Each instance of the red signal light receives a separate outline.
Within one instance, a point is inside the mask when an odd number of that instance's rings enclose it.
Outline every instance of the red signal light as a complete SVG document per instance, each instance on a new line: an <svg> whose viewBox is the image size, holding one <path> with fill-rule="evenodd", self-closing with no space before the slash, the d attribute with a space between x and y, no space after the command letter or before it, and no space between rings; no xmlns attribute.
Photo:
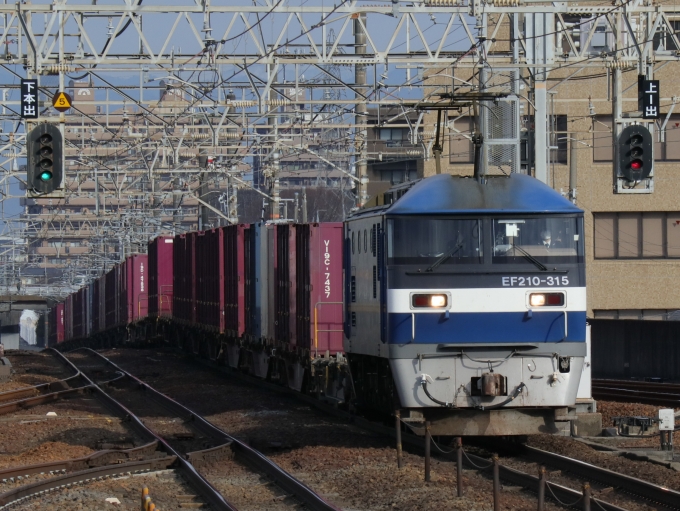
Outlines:
<svg viewBox="0 0 680 511"><path fill-rule="evenodd" d="M634 170L641 170L643 166L643 164L641 160L633 160L630 165L631 169Z"/></svg>

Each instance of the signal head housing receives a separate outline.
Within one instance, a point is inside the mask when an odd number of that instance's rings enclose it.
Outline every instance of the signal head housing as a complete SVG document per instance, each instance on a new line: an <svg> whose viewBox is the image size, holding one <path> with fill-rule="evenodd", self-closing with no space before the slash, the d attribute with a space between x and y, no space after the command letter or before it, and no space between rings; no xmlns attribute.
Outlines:
<svg viewBox="0 0 680 511"><path fill-rule="evenodd" d="M40 124L27 134L26 145L28 163L27 170L27 187L32 194L40 196L52 193L62 188L63 174L63 138L58 126L51 124Z"/></svg>
<svg viewBox="0 0 680 511"><path fill-rule="evenodd" d="M638 125L631 125L623 129L617 141L618 165L619 174L623 176L628 182L638 182L648 178L653 169L653 142L651 134L646 126Z"/></svg>

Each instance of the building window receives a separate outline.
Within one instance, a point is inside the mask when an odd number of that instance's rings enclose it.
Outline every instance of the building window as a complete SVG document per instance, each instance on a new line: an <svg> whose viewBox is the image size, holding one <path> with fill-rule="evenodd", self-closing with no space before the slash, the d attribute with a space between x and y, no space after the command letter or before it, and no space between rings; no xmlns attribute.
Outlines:
<svg viewBox="0 0 680 511"><path fill-rule="evenodd" d="M646 212L642 213L594 213L594 250L596 259L635 259L658 258L680 258L680 212Z"/></svg>
<svg viewBox="0 0 680 511"><path fill-rule="evenodd" d="M392 141L407 141L409 138L409 130L401 128L379 128L379 134L380 140L385 142Z"/></svg>
<svg viewBox="0 0 680 511"><path fill-rule="evenodd" d="M606 309L602 310L593 310L594 319L621 320L639 320L662 321L680 321L680 310L674 309Z"/></svg>
<svg viewBox="0 0 680 511"><path fill-rule="evenodd" d="M471 136L474 124L472 118L466 116L449 120L449 127L453 130L449 136L449 162L452 164L469 164L474 163L474 148L471 140Z"/></svg>
<svg viewBox="0 0 680 511"><path fill-rule="evenodd" d="M569 136L567 125L567 115L556 115L550 117L551 148L550 155L552 163L567 165L568 161L567 159Z"/></svg>

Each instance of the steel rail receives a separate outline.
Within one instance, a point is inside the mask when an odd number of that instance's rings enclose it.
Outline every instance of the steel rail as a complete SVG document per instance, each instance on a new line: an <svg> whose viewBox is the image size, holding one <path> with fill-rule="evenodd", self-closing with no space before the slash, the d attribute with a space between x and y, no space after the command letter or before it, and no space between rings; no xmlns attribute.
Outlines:
<svg viewBox="0 0 680 511"><path fill-rule="evenodd" d="M573 461L571 468L564 468L575 473L587 474L595 482L601 482L610 486L619 486L630 494L641 498L670 504L673 509L680 508L678 497L680 493L665 487L634 478L574 459L550 453L526 446L529 451L538 458L541 452L553 457L549 465L559 457L565 465ZM198 359L199 363L205 367L224 373L241 381L276 392L294 396L300 400L326 413L351 422L358 427L379 434L392 437L396 436L394 429L368 420L324 403L313 397L304 395L284 387L267 382L225 367L217 367L213 363ZM500 465L500 475L502 479L534 491L538 491L538 477ZM546 482L559 499L575 499L582 495L580 492L554 483ZM423 450L423 438L412 434L402 434L402 441L418 449ZM627 511L615 505L592 497L590 498L607 511ZM491 460L465 453L476 464L488 464ZM440 453L445 457L455 461L453 454ZM621 477L615 485L611 483L617 476ZM475 467L468 462L468 466Z"/></svg>
<svg viewBox="0 0 680 511"><path fill-rule="evenodd" d="M533 461L567 471L585 479L611 486L632 495L656 502L667 506L673 509L680 509L680 492L675 490L607 469L590 464L582 461L528 446L524 446L524 454Z"/></svg>
<svg viewBox="0 0 680 511"><path fill-rule="evenodd" d="M70 486L74 484L85 482L95 479L137 472L167 469L176 462L177 458L175 455L166 457L98 467L85 470L18 487L0 495L0 508L51 490Z"/></svg>
<svg viewBox="0 0 680 511"><path fill-rule="evenodd" d="M607 399L616 401L633 402L662 406L666 406L675 408L680 407L680 394L676 394L653 392L631 389L609 387L597 386L593 385L592 388L593 397L599 399Z"/></svg>
<svg viewBox="0 0 680 511"><path fill-rule="evenodd" d="M0 405L0 414L10 413L24 409L31 406L35 406L54 402L73 394L82 393L86 392L90 388L89 384L84 386L73 388L33 397L23 399L3 404Z"/></svg>
<svg viewBox="0 0 680 511"><path fill-rule="evenodd" d="M627 388L632 389L650 391L659 391L671 393L680 393L680 384L676 383L669 383L653 382L633 380L605 380L599 379L592 381L592 386L605 387Z"/></svg>
<svg viewBox="0 0 680 511"><path fill-rule="evenodd" d="M42 474L46 472L69 471L69 472L80 471L112 464L119 464L121 460L133 461L130 458L141 456L148 456L154 453L159 445L155 440L142 446L124 450L103 450L95 452L87 456L76 458L10 468L0 470L0 480L4 480L15 477L26 477L35 474Z"/></svg>
<svg viewBox="0 0 680 511"><path fill-rule="evenodd" d="M52 382L44 383L36 385L24 387L3 392L0 393L0 402L20 399L26 397L30 397L35 391L40 392L46 389L51 391L53 387L63 385L64 388L68 387L71 380L77 379L80 375L77 371L76 373L66 378ZM72 370L69 366L68 368Z"/></svg>
<svg viewBox="0 0 680 511"><path fill-rule="evenodd" d="M538 493L539 481L538 477L520 471L503 465L499 465L499 472L500 478ZM555 496L560 500L568 500L572 502L578 501L584 495L580 492L572 489L546 480L545 484ZM625 509L592 496L590 500L606 511L629 511ZM489 464L490 460L467 453L465 453L463 464L474 467L473 463ZM470 460L466 463L465 456ZM450 453L447 457L453 457Z"/></svg>
<svg viewBox="0 0 680 511"><path fill-rule="evenodd" d="M90 383L92 389L110 409L128 419L131 426L143 436L157 441L167 453L174 457L187 480L203 497L215 511L239 511L231 504L201 475L197 472L195 468L161 437L150 429L133 413L129 409L105 392L84 373L83 377ZM77 367L59 351L49 348L67 363L77 369ZM120 371L126 376L126 372Z"/></svg>
<svg viewBox="0 0 680 511"><path fill-rule="evenodd" d="M258 451L213 425L204 418L187 407L158 391L133 375L126 371L104 356L89 348L79 348L73 351L86 351L101 359L107 364L124 374L139 386L161 405L170 411L186 420L191 420L194 427L211 438L221 439L223 443L231 443L231 447L235 454L240 455L244 461L270 478L281 488L292 495L310 509L321 511L340 511L340 510ZM181 458L180 461L186 463L198 477L204 480L191 464Z"/></svg>
<svg viewBox="0 0 680 511"><path fill-rule="evenodd" d="M55 387L63 385L63 388L67 388L70 381L79 378L79 375L74 375L67 378L53 382L45 383L33 386L20 388L0 393L0 402L16 400L31 396L36 392L40 392L44 390L51 390Z"/></svg>

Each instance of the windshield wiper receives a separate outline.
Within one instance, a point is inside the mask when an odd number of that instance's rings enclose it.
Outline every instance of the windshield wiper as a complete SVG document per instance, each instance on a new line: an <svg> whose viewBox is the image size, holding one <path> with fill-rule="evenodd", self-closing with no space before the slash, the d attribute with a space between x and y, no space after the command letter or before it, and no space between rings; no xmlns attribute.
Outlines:
<svg viewBox="0 0 680 511"><path fill-rule="evenodd" d="M546 271L549 269L539 261L533 256L531 255L519 245L513 245L513 248L517 249L531 262L542 271Z"/></svg>
<svg viewBox="0 0 680 511"><path fill-rule="evenodd" d="M424 271L428 272L432 272L432 270L436 268L444 262L454 255L463 247L463 243L459 243L450 251L445 253L430 266Z"/></svg>

